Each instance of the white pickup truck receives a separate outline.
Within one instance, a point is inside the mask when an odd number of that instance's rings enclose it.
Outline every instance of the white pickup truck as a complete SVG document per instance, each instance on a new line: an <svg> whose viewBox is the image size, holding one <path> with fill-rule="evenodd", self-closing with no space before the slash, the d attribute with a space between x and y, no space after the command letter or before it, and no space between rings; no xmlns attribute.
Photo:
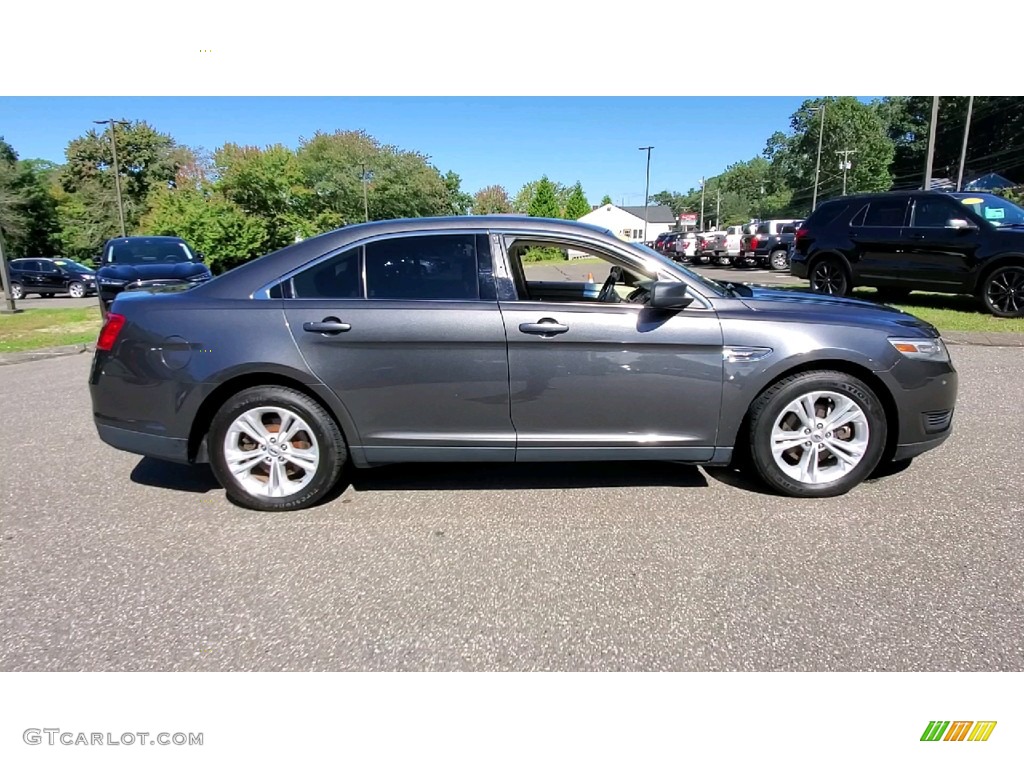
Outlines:
<svg viewBox="0 0 1024 768"><path fill-rule="evenodd" d="M736 225L727 227L719 245L719 251L718 262L723 265L728 265L733 263L734 259L738 258L742 251L742 246L743 236L749 234L753 234L756 227L756 225L750 224L745 225Z"/></svg>

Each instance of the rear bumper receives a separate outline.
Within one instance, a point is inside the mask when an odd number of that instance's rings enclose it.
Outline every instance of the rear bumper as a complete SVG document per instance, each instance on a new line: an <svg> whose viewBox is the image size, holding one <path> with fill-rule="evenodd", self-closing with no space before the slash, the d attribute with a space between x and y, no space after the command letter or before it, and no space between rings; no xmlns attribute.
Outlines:
<svg viewBox="0 0 1024 768"><path fill-rule="evenodd" d="M188 463L188 440L144 433L97 423L97 428L100 439L107 444L120 450L153 458L157 458L180 463Z"/></svg>
<svg viewBox="0 0 1024 768"><path fill-rule="evenodd" d="M794 258L795 254L791 253L790 258L790 275L800 278L806 278L808 274L807 271L807 262L802 260L797 260Z"/></svg>

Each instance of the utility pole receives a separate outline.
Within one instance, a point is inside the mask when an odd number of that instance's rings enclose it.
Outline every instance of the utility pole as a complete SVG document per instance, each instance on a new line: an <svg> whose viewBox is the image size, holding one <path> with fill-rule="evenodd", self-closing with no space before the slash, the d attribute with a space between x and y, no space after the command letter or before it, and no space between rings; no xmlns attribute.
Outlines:
<svg viewBox="0 0 1024 768"><path fill-rule="evenodd" d="M716 231L720 229L720 212L721 194L720 185L716 189L717 198L716 203L716 218L715 229Z"/></svg>
<svg viewBox="0 0 1024 768"><path fill-rule="evenodd" d="M819 141L818 143L816 164L814 182L814 189L812 201L812 213L816 208L816 203L817 199L820 174L820 166L823 137L823 132L825 116L825 110L827 102L823 101L821 106L813 109L820 111Z"/></svg>
<svg viewBox="0 0 1024 768"><path fill-rule="evenodd" d="M110 130L115 184L121 233L122 238L126 236L126 232L124 210L119 177L119 168L116 145L115 128L116 125L129 125L129 121L121 121L111 118L107 120L93 120L95 124L110 125Z"/></svg>
<svg viewBox="0 0 1024 768"><path fill-rule="evenodd" d="M933 100L931 118L929 129L929 135L925 175L923 189L928 191L931 186L931 181L933 165L933 160L935 140L939 106L939 96L933 96Z"/></svg>
<svg viewBox="0 0 1024 768"><path fill-rule="evenodd" d="M0 309L0 314L14 314L24 311L16 308L16 304L11 292L10 281L10 276L7 262L3 250L3 241L2 232L0 232L0 278L2 278L2 285L4 297L4 307Z"/></svg>
<svg viewBox="0 0 1024 768"><path fill-rule="evenodd" d="M369 222L368 209L368 200L367 181L366 166L365 162L360 164L361 170L361 175L363 192L364 212L364 221Z"/></svg>
<svg viewBox="0 0 1024 768"><path fill-rule="evenodd" d="M842 194L844 197L847 193L847 172L852 166L849 160L849 155L857 152L857 150L844 149L836 151L837 156L842 154L843 158L840 162L840 167L843 172L843 181Z"/></svg>
<svg viewBox="0 0 1024 768"><path fill-rule="evenodd" d="M646 151L647 155L646 172L646 181L644 203L644 234L643 241L647 242L648 213L649 191L650 165L651 150L655 147L651 146L637 148L641 151Z"/></svg>
<svg viewBox="0 0 1024 768"><path fill-rule="evenodd" d="M701 182L701 203L700 226L700 231L705 232L704 225L705 194L705 179L706 178L702 177Z"/></svg>
<svg viewBox="0 0 1024 768"><path fill-rule="evenodd" d="M959 170L957 186L957 191L961 191L962 187L965 165L966 154L968 145L968 141L973 105L974 96L969 96L967 115L965 125L963 142Z"/></svg>

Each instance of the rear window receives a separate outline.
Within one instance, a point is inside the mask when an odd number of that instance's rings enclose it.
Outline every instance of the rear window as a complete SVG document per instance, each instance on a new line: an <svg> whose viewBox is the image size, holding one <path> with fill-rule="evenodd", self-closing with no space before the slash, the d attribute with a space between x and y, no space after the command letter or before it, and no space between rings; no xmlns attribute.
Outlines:
<svg viewBox="0 0 1024 768"><path fill-rule="evenodd" d="M848 210L849 203L842 201L832 201L821 204L801 225L808 228L814 226L826 226L832 223Z"/></svg>

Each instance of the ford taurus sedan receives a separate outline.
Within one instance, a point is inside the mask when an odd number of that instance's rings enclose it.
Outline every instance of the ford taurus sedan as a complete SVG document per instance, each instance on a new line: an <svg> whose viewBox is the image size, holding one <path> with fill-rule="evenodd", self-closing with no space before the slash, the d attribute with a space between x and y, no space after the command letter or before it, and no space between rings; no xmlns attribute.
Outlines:
<svg viewBox="0 0 1024 768"><path fill-rule="evenodd" d="M345 468L404 462L525 462L653 460L751 467L774 491L805 498L845 494L885 462L905 460L939 445L950 435L958 377L935 328L899 310L846 298L754 288L706 279L644 246L621 241L607 230L562 220L482 216L376 222L346 227L264 256L204 283L120 293L101 331L90 375L94 419L102 441L125 451L183 463L209 463L231 501L259 511L295 510L317 504L340 482ZM587 263L587 282L538 280L527 256L536 247L582 252L604 265Z"/></svg>

